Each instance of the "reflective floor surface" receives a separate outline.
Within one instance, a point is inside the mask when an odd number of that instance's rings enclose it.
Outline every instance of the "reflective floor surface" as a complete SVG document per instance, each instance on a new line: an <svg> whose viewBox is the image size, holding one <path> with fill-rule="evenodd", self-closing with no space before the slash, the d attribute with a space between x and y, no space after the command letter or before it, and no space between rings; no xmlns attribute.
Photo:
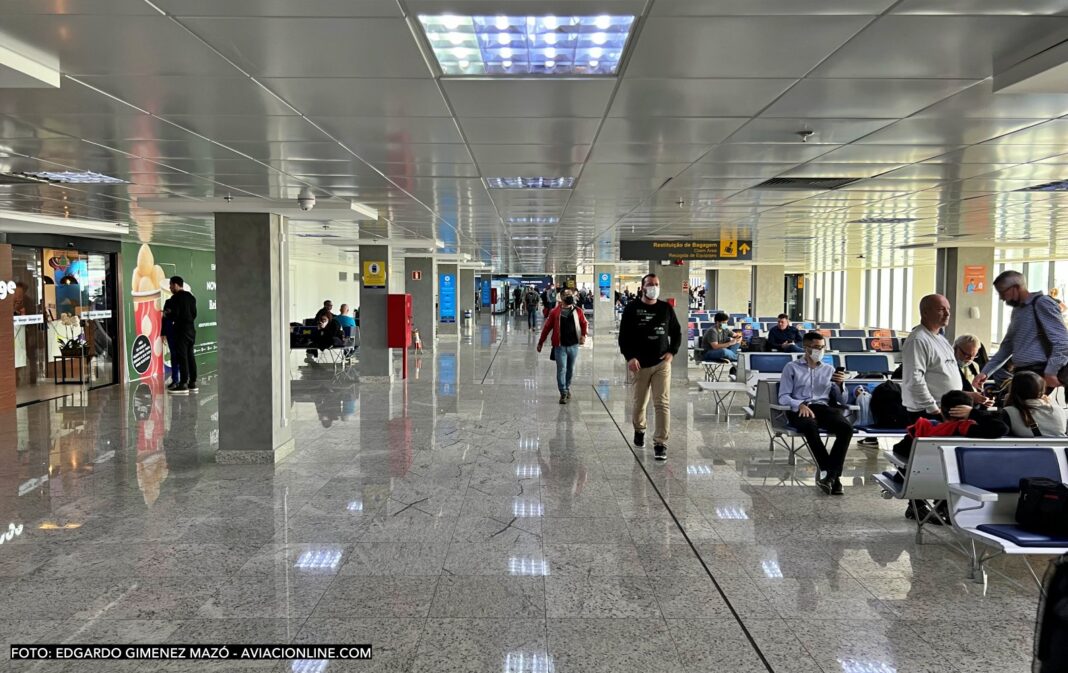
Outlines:
<svg viewBox="0 0 1068 673"><path fill-rule="evenodd" d="M1037 592L1021 560L995 561L987 587L968 581L966 557L938 540L918 546L900 503L882 500L868 475L885 468L876 450L851 448L844 498L825 497L813 487L811 465L789 466L768 451L763 422L717 421L711 403L680 379L673 384L672 435L665 465L628 444L626 376L607 333L582 350L571 403L558 405L553 362L536 353L524 319L485 319L459 342L413 360L409 383L361 384L357 374L294 362L292 421L297 451L276 466L216 466L211 459L218 441L216 385L206 378L198 395L168 398L160 386L138 385L97 390L77 404L70 398L26 407L0 420L0 586L2 643L234 642L373 643L373 662L306 661L250 663L130 662L10 662L3 647L0 671L257 670L302 672L377 671L544 673L731 671L890 673L1028 671Z"/></svg>

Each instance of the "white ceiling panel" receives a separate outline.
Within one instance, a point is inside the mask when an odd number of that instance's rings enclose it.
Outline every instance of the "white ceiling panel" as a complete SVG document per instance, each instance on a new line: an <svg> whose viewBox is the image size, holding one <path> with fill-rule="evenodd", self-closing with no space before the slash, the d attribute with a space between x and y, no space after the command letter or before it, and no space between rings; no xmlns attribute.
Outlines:
<svg viewBox="0 0 1068 673"><path fill-rule="evenodd" d="M192 30L240 67L259 77L339 77L408 78L428 77L430 73L404 19L357 18L260 18L244 17L236 18L212 17L182 21Z"/></svg>
<svg viewBox="0 0 1068 673"><path fill-rule="evenodd" d="M762 115L768 117L884 118L908 116L975 83L974 80L940 79L806 79L800 82L768 108Z"/></svg>
<svg viewBox="0 0 1068 673"><path fill-rule="evenodd" d="M639 163L646 160L658 163L683 163L695 161L709 151L712 145L672 144L654 144L646 145L634 143L612 143L598 142L590 158L590 162L594 164L609 163Z"/></svg>
<svg viewBox="0 0 1068 673"><path fill-rule="evenodd" d="M0 9L3 33L59 58L61 70L68 75L214 75L226 65L218 56L208 51L191 35L163 16L114 15L42 14L8 15ZM122 40L114 41L107 36L122 35Z"/></svg>
<svg viewBox="0 0 1068 673"><path fill-rule="evenodd" d="M689 78L772 77L802 77L867 24L871 18L860 16L825 16L778 16L650 18L644 26L627 71L628 77Z"/></svg>
<svg viewBox="0 0 1068 673"><path fill-rule="evenodd" d="M137 76L103 77L92 76L79 78L83 82L136 107L160 116L219 115L292 115L293 111L247 78L239 77L155 76Z"/></svg>
<svg viewBox="0 0 1068 673"><path fill-rule="evenodd" d="M350 117L316 116L313 121L331 135L343 142L354 144L365 142L386 142L396 144L421 143L459 143L463 142L453 119L446 117L370 117L354 116ZM320 140L323 135L316 131Z"/></svg>
<svg viewBox="0 0 1068 673"><path fill-rule="evenodd" d="M310 76L290 78L264 78L264 82L269 88L307 116L430 117L449 117L450 113L432 79L317 78Z"/></svg>
<svg viewBox="0 0 1068 673"><path fill-rule="evenodd" d="M600 124L600 118L562 118L518 117L496 118L465 117L459 120L465 136L471 145L480 144L566 144L587 145L592 144Z"/></svg>
<svg viewBox="0 0 1068 673"><path fill-rule="evenodd" d="M1030 0L1023 2L1016 0L902 0L892 11L898 14L926 14L930 15L945 14L974 15L985 14L1008 15L1068 15L1068 10L1062 0Z"/></svg>
<svg viewBox="0 0 1068 673"><path fill-rule="evenodd" d="M726 139L746 122L747 118L694 118L688 117L631 119L614 117L606 119L598 137L599 142L605 143L684 144L716 144Z"/></svg>
<svg viewBox="0 0 1068 673"><path fill-rule="evenodd" d="M612 79L595 78L584 80L479 80L475 81L455 80L443 80L442 85L457 115L462 118L469 117L603 117L615 83Z"/></svg>
<svg viewBox="0 0 1068 673"><path fill-rule="evenodd" d="M959 149L959 146L923 146L902 145L898 146L880 145L860 145L854 144L835 149L819 157L814 163L831 163L894 164L901 165L923 161Z"/></svg>
<svg viewBox="0 0 1068 673"><path fill-rule="evenodd" d="M542 145L472 145L471 150L479 164L525 163L580 164L585 160L590 148L589 145L577 145L546 144Z"/></svg>
<svg viewBox="0 0 1068 673"><path fill-rule="evenodd" d="M893 123L895 119L801 119L767 118L760 117L752 120L731 136L727 142L756 143L788 143L803 142L814 145L821 144L847 144L874 132ZM802 131L811 135L800 135Z"/></svg>
<svg viewBox="0 0 1068 673"><path fill-rule="evenodd" d="M226 0L222 2L215 0L154 0L156 4L169 13L184 17L201 16L224 16L247 17L273 16L290 17L295 15L305 17L401 17L401 12L395 0L302 0L298 11L290 0ZM81 5L93 0L80 0Z"/></svg>
<svg viewBox="0 0 1068 673"><path fill-rule="evenodd" d="M813 77L868 78L925 78L982 79L992 75L994 60L1025 47L1037 37L1063 32L1068 26L1068 18L1004 16L914 16L894 15L881 18L814 71Z"/></svg>
<svg viewBox="0 0 1068 673"><path fill-rule="evenodd" d="M858 140L859 144L884 144L893 145L912 144L935 145L968 145L978 143L1034 125L1038 121L1033 119L974 119L910 118L895 123Z"/></svg>
<svg viewBox="0 0 1068 673"><path fill-rule="evenodd" d="M992 79L987 79L921 111L916 115L923 117L939 117L948 119L973 118L997 118L1046 119L1068 114L1068 94L1025 94L993 93L992 88Z"/></svg>
<svg viewBox="0 0 1068 673"><path fill-rule="evenodd" d="M654 117L745 117L755 115L790 87L796 80L787 79L642 79L624 78L610 111L609 117L643 118Z"/></svg>
<svg viewBox="0 0 1068 673"><path fill-rule="evenodd" d="M734 143L721 145L713 149L707 156L702 159L701 163L800 163L814 159L834 149L834 146L820 145L811 145L798 142L793 144L752 144Z"/></svg>
<svg viewBox="0 0 1068 673"><path fill-rule="evenodd" d="M895 0L672 0L668 2L659 2L653 7L652 16L730 16L737 15L754 16L777 15L878 15L893 4Z"/></svg>

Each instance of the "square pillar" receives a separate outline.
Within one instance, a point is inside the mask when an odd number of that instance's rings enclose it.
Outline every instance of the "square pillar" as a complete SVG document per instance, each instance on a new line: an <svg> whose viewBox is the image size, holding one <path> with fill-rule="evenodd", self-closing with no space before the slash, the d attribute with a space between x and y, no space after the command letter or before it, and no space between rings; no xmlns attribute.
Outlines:
<svg viewBox="0 0 1068 673"><path fill-rule="evenodd" d="M387 345L387 296L390 292L391 268L391 250L389 245L361 245L359 249L359 269L361 273L360 296L360 377L362 381L373 382L388 382L392 380L393 372L392 352ZM377 278L372 279L368 274L369 264L381 265ZM382 285L368 287L368 281Z"/></svg>
<svg viewBox="0 0 1068 673"><path fill-rule="evenodd" d="M432 351L434 346L436 321L435 310L436 282L435 267L433 257L406 257L405 264L407 273L406 284L406 291L412 295L413 326L419 331L423 349L427 351Z"/></svg>
<svg viewBox="0 0 1068 673"><path fill-rule="evenodd" d="M475 310L475 273L473 268L460 268L458 271L458 277L457 296L459 319L463 325L463 317L467 311L471 311L472 324L474 320ZM467 327L471 327L470 323Z"/></svg>
<svg viewBox="0 0 1068 673"><path fill-rule="evenodd" d="M951 307L951 320L946 329L946 336L951 342L959 335L972 334L980 338L983 344L990 344L992 337L992 288L994 264L994 247L978 248L948 248L939 250L939 271L934 291L946 297ZM918 297L913 313L918 323Z"/></svg>
<svg viewBox="0 0 1068 673"><path fill-rule="evenodd" d="M733 269L715 269L714 294L710 300L710 294L706 291L706 303L712 300L715 305L711 308L716 308L728 313L745 313L749 311L749 301L751 290L751 269Z"/></svg>
<svg viewBox="0 0 1068 673"><path fill-rule="evenodd" d="M293 450L293 441L290 423L289 321L287 221L279 215L266 213L215 213L215 222L219 413L219 448L215 460L221 464L252 464L275 463Z"/></svg>
<svg viewBox="0 0 1068 673"><path fill-rule="evenodd" d="M458 265L454 263L440 263L437 268L437 306L435 319L437 323L437 333L440 338L457 341L459 336L459 322L461 318L458 301L459 284L458 273ZM447 310L456 315L450 316L443 316ZM451 303L451 308L445 306Z"/></svg>
<svg viewBox="0 0 1068 673"><path fill-rule="evenodd" d="M780 265L759 265L752 268L752 317L765 316L777 316L785 311L785 267Z"/></svg>

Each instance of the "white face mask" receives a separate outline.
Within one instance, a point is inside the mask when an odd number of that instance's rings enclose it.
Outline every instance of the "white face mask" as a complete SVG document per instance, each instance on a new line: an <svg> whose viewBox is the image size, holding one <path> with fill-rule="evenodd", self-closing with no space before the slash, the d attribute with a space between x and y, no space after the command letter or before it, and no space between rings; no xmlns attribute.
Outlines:
<svg viewBox="0 0 1068 673"><path fill-rule="evenodd" d="M811 362L818 362L822 361L825 353L825 349L806 349L806 355Z"/></svg>
<svg viewBox="0 0 1068 673"><path fill-rule="evenodd" d="M645 287L644 290L646 298L653 300L657 300L659 296L660 291L660 287L651 285Z"/></svg>

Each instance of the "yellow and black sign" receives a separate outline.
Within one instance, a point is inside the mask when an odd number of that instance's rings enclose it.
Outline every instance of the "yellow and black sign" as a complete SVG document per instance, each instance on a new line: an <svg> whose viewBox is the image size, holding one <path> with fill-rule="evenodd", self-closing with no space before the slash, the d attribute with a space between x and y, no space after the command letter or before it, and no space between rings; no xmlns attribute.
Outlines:
<svg viewBox="0 0 1068 673"><path fill-rule="evenodd" d="M387 267L385 261L364 261L363 266L362 283L364 288L382 288L386 287L386 281Z"/></svg>
<svg viewBox="0 0 1068 673"><path fill-rule="evenodd" d="M715 260L726 259L744 261L753 259L752 241L733 238L725 238L720 240L698 241L684 240L672 241L654 240L620 241L620 260Z"/></svg>

